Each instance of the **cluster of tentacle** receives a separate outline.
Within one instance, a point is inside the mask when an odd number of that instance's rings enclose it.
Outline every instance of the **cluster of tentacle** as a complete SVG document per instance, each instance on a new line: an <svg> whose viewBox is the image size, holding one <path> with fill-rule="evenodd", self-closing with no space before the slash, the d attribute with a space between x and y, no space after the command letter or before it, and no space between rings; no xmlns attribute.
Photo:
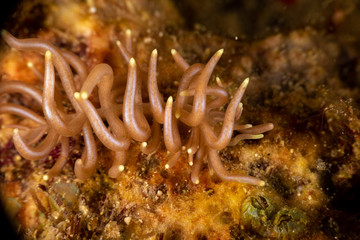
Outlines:
<svg viewBox="0 0 360 240"><path fill-rule="evenodd" d="M74 171L78 179L85 179L91 176L95 170L97 158L96 136L101 143L116 154L108 173L110 177L117 178L124 169L127 158L126 154L132 140L139 142L141 151L146 154L151 154L159 148L162 138L169 155L165 168L171 168L185 153L192 169L191 178L195 184L199 183L199 176L203 163L207 160L209 167L223 180L260 185L264 185L263 181L252 176L230 174L221 163L218 151L230 145L236 145L240 140L263 138L263 133L272 129L273 125L269 123L253 126L249 124L242 125L237 123L243 109L241 101L249 81L245 79L229 102L229 95L218 77L216 86L209 86L209 80L216 65L223 53L222 49L216 52L205 65L198 63L190 65L172 48L171 53L176 63L183 72L175 98L170 97L165 101L158 88L156 72L158 52L155 48L151 54L147 73L138 67L133 56L131 32L127 30L124 44L116 41L122 56L128 67L128 71L126 87L122 86L113 87L114 74L112 68L107 64L98 64L89 73L84 62L73 53L59 49L42 39L17 39L4 30L1 35L11 47L20 50L38 52L45 55L45 67L44 74L38 74L43 80L43 91L25 83L13 81L1 83L0 93L19 92L30 96L42 106L43 116L26 107L9 103L0 106L0 113L9 113L29 118L39 124L36 128L18 127L14 128L13 140L17 150L25 159L34 160L45 158L60 142L61 153L54 166L48 171L46 178L51 178L58 174L66 163L69 153L69 138L81 134L84 140L84 147L81 157L75 162ZM189 138L184 141L179 132L179 124L189 132ZM146 85L148 102L143 102L142 83ZM71 103L73 110L69 111L62 106L65 98ZM228 103L225 113L220 109ZM57 78L61 81L61 92ZM97 87L97 93L93 92Z"/></svg>

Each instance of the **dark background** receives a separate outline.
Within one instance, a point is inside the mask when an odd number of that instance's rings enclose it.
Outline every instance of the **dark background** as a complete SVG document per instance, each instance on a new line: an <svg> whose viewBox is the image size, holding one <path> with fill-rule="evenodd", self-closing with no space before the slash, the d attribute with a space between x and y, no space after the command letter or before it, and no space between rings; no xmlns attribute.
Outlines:
<svg viewBox="0 0 360 240"><path fill-rule="evenodd" d="M0 203L0 219L1 221L0 225L1 239L7 240L20 239L15 233L15 229L8 217L5 213L4 211L4 207L2 203ZM6 4L2 4L1 8L0 9L0 28L3 29L4 25L4 24L8 18L9 18L16 8L17 4L20 1L13 0L11 1L7 1Z"/></svg>
<svg viewBox="0 0 360 240"><path fill-rule="evenodd" d="M19 1L15 0L10 0L12 1L6 1L6 4L2 4L1 8L0 9L0 24L1 30L4 26L4 22L5 24L6 19L8 19L14 11Z"/></svg>

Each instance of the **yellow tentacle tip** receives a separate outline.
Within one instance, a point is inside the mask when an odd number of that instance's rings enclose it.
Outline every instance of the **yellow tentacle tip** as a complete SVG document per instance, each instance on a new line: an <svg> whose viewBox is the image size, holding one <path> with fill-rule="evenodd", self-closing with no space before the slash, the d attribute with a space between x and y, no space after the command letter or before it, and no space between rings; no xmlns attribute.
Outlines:
<svg viewBox="0 0 360 240"><path fill-rule="evenodd" d="M80 99L80 93L79 92L75 92L74 94L74 98L78 100Z"/></svg>
<svg viewBox="0 0 360 240"><path fill-rule="evenodd" d="M198 179L194 181L194 184L197 184L195 185L199 184L200 180L199 182L199 179Z"/></svg>
<svg viewBox="0 0 360 240"><path fill-rule="evenodd" d="M174 97L170 96L167 101L167 102L172 104L173 102L173 98Z"/></svg>
<svg viewBox="0 0 360 240"><path fill-rule="evenodd" d="M120 173L121 172L124 171L125 167L124 165L119 165L118 169Z"/></svg>
<svg viewBox="0 0 360 240"><path fill-rule="evenodd" d="M136 64L134 57L133 59L132 57L129 61L129 66L134 67Z"/></svg>
<svg viewBox="0 0 360 240"><path fill-rule="evenodd" d="M264 137L264 135L262 134L254 134L256 135L252 135L252 139L260 139Z"/></svg>
<svg viewBox="0 0 360 240"><path fill-rule="evenodd" d="M181 113L179 112L175 112L175 118L178 119L181 117Z"/></svg>
<svg viewBox="0 0 360 240"><path fill-rule="evenodd" d="M1 35L2 37L5 36L8 32L4 29L1 30Z"/></svg>
<svg viewBox="0 0 360 240"><path fill-rule="evenodd" d="M187 148L187 153L190 154L192 154L192 149L190 147L188 150Z"/></svg>
<svg viewBox="0 0 360 240"><path fill-rule="evenodd" d="M193 161L189 161L189 166L193 166Z"/></svg>
<svg viewBox="0 0 360 240"><path fill-rule="evenodd" d="M32 62L28 61L30 62L27 62L27 66L28 68L32 68L34 66Z"/></svg>
<svg viewBox="0 0 360 240"><path fill-rule="evenodd" d="M154 49L152 52L152 56L155 57L157 57L158 53L157 49Z"/></svg>
<svg viewBox="0 0 360 240"><path fill-rule="evenodd" d="M221 79L218 77L216 77L216 82L219 87L223 87L223 85Z"/></svg>
<svg viewBox="0 0 360 240"><path fill-rule="evenodd" d="M86 91L82 91L80 94L81 99L86 100L88 99L89 95Z"/></svg>
<svg viewBox="0 0 360 240"><path fill-rule="evenodd" d="M237 107L237 111L239 111L243 108L243 104L240 102Z"/></svg>
<svg viewBox="0 0 360 240"><path fill-rule="evenodd" d="M126 29L125 33L127 36L131 36L132 32L130 29Z"/></svg>
<svg viewBox="0 0 360 240"><path fill-rule="evenodd" d="M43 177L43 180L48 181L49 180L49 176L45 174Z"/></svg>
<svg viewBox="0 0 360 240"><path fill-rule="evenodd" d="M52 58L52 54L48 49L45 54L45 58L48 60L50 60Z"/></svg>
<svg viewBox="0 0 360 240"><path fill-rule="evenodd" d="M81 158L78 158L75 162L75 164L79 166L80 168L83 164L83 162Z"/></svg>
<svg viewBox="0 0 360 240"><path fill-rule="evenodd" d="M258 186L262 187L266 185L265 181L260 181L258 185Z"/></svg>
<svg viewBox="0 0 360 240"><path fill-rule="evenodd" d="M141 145L141 147L145 148L147 146L147 142L142 142Z"/></svg>
<svg viewBox="0 0 360 240"><path fill-rule="evenodd" d="M216 54L220 56L223 54L224 50L225 49L221 49L217 51Z"/></svg>
<svg viewBox="0 0 360 240"><path fill-rule="evenodd" d="M247 78L243 81L243 87L247 87L248 83L249 85L250 78L249 77Z"/></svg>
<svg viewBox="0 0 360 240"><path fill-rule="evenodd" d="M116 44L117 46L121 46L122 45L120 41L118 40L116 40Z"/></svg>
<svg viewBox="0 0 360 240"><path fill-rule="evenodd" d="M171 53L173 56L177 54L177 51L175 49L171 49Z"/></svg>
<svg viewBox="0 0 360 240"><path fill-rule="evenodd" d="M170 168L169 164L166 164L165 167L165 169L169 169Z"/></svg>
<svg viewBox="0 0 360 240"><path fill-rule="evenodd" d="M19 130L18 128L15 128L13 131L14 134L18 134Z"/></svg>

